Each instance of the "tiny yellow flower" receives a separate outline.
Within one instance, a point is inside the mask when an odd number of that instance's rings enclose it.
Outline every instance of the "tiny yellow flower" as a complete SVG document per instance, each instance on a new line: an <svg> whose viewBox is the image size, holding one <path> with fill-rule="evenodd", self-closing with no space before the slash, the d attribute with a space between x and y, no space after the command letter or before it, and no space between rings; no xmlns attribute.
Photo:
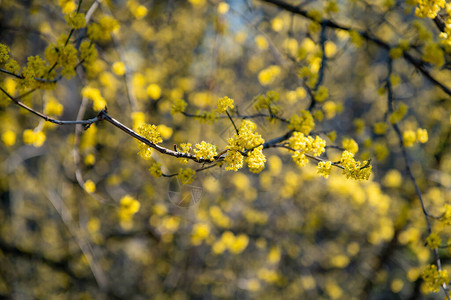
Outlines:
<svg viewBox="0 0 451 300"><path fill-rule="evenodd" d="M149 97L155 100L159 99L161 96L161 87L157 84L153 83L155 84L151 84L147 87L146 92Z"/></svg>
<svg viewBox="0 0 451 300"><path fill-rule="evenodd" d="M426 143L428 140L428 133L426 129L424 129L418 128L416 134L416 139L421 143Z"/></svg>
<svg viewBox="0 0 451 300"><path fill-rule="evenodd" d="M95 183L91 180L87 180L84 184L84 186L83 186L86 191L86 192L90 193L94 193L96 191L96 187Z"/></svg>
<svg viewBox="0 0 451 300"><path fill-rule="evenodd" d="M119 62L115 62L112 66L112 69L115 74L119 76L121 76L125 74L126 73L126 69L125 64L121 61L117 61Z"/></svg>
<svg viewBox="0 0 451 300"><path fill-rule="evenodd" d="M15 144L16 140L16 135L13 131L9 130L7 131L5 131L2 135L2 142L7 146L13 146Z"/></svg>

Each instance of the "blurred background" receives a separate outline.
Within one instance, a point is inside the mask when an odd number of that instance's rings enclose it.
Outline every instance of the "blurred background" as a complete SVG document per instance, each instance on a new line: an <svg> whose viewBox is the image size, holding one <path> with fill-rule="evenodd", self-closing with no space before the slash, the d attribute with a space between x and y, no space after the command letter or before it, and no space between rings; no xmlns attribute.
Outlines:
<svg viewBox="0 0 451 300"><path fill-rule="evenodd" d="M82 1L78 12L89 14L89 24L98 24L107 34L94 40L89 29L75 29L68 42L78 49L85 40L99 52L88 64L79 64L76 74L59 79L57 83L26 89L15 76L0 72L0 86L15 97L34 90L20 99L27 105L61 120L88 119L99 114L94 102L81 96L83 86L99 89L111 116L133 129L142 121L159 126L165 148L173 149L173 144L211 142L222 151L235 130L228 119L192 118L172 109L179 98L187 102L186 114L206 115L216 108L216 100L225 96L235 99L236 109L243 115L257 114L254 97L273 91L279 96L273 107L285 119L310 106L317 81L328 90L325 98L311 109L316 125L313 132L340 149L347 138L358 142L357 160L372 160L373 172L369 181L348 180L337 167L327 179L317 176L315 160L300 169L286 149L265 149L266 167L260 174L252 174L246 167L236 172L217 167L197 173L195 181L185 186L175 177L153 177L148 170L154 162L160 163L164 174L174 174L182 167L199 168L193 161L185 165L180 160L154 152L150 161L138 156L138 144L133 138L104 121L86 128L53 125L15 105L4 93L0 97L0 296L15 299L253 299L444 299L443 292L428 294L420 276L424 268L435 261L425 242L428 233L418 197L408 174L397 136L389 120L387 79L392 86L394 111L401 115L401 132L428 129L428 143L413 142L406 150L429 214L441 217L445 203L451 203L450 96L425 77L413 63L401 58L404 50L412 55L430 75L449 86L450 52L440 43L439 32L432 20L414 17L415 6L403 1L285 1L308 13L307 17L289 12L264 1L236 0L142 1ZM29 55L49 59L48 45L66 40L71 29L65 19L80 3L71 1L1 1L0 6L0 41L11 49L10 55L24 71ZM289 130L285 122L256 117L257 131L266 141L282 136ZM444 268L449 270L450 254L446 246L450 229L441 220L432 220L433 230L441 236L444 247L438 249ZM312 19L325 18L356 31L323 27ZM358 33L363 31L393 47L391 52ZM342 150L330 147L325 154L332 162L340 159Z"/></svg>

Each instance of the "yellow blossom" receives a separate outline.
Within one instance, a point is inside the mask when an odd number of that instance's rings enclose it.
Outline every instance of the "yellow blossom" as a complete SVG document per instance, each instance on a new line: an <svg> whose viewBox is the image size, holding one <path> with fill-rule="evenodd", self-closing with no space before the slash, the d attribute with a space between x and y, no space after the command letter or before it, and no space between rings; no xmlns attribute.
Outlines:
<svg viewBox="0 0 451 300"><path fill-rule="evenodd" d="M3 133L1 137L3 143L7 146L12 146L15 144L16 140L16 135L13 131L9 130L8 130L4 132Z"/></svg>
<svg viewBox="0 0 451 300"><path fill-rule="evenodd" d="M149 169L150 173L155 177L159 177L162 176L161 164L159 163L153 163Z"/></svg>
<svg viewBox="0 0 451 300"><path fill-rule="evenodd" d="M196 177L196 172L193 170L189 168L184 169L182 168L181 168L177 176L182 184L189 184L193 182Z"/></svg>
<svg viewBox="0 0 451 300"><path fill-rule="evenodd" d="M125 65L122 61L118 61L114 63L113 62L112 69L113 71L116 75L121 76L125 74L126 73L126 69Z"/></svg>
<svg viewBox="0 0 451 300"><path fill-rule="evenodd" d="M197 159L201 160L201 159L213 161L217 155L216 148L216 146L205 142L206 141L202 141L200 144L196 144L195 146L196 150L195 148L193 151Z"/></svg>
<svg viewBox="0 0 451 300"><path fill-rule="evenodd" d="M233 99L230 98L226 96L227 97L220 98L217 103L217 112L220 113L224 113L226 112L228 108L233 109L234 107L234 103Z"/></svg>
<svg viewBox="0 0 451 300"><path fill-rule="evenodd" d="M86 191L86 192L90 193L94 193L96 191L96 187L95 183L91 180L87 180L84 184L83 186Z"/></svg>
<svg viewBox="0 0 451 300"><path fill-rule="evenodd" d="M159 85L154 83L155 84L151 84L147 87L146 92L149 97L155 100L159 99L161 96L161 89Z"/></svg>
<svg viewBox="0 0 451 300"><path fill-rule="evenodd" d="M352 153L353 154L357 153L359 148L358 144L354 141L356 140L349 138L351 139L344 139L342 142L342 147L346 150Z"/></svg>
<svg viewBox="0 0 451 300"><path fill-rule="evenodd" d="M403 132L403 136L404 146L407 147L412 147L416 140L416 136L415 132L411 130L408 130Z"/></svg>
<svg viewBox="0 0 451 300"><path fill-rule="evenodd" d="M426 129L424 129L418 128L416 132L416 140L421 143L426 143L428 140L428 133Z"/></svg>
<svg viewBox="0 0 451 300"><path fill-rule="evenodd" d="M437 233L433 232L427 237L426 242L428 246L430 249L434 249L438 248L441 244L441 239L439 235Z"/></svg>
<svg viewBox="0 0 451 300"><path fill-rule="evenodd" d="M318 175L322 176L326 178L330 175L331 170L331 166L332 166L330 161L321 161L323 162L319 162L317 166L317 171Z"/></svg>

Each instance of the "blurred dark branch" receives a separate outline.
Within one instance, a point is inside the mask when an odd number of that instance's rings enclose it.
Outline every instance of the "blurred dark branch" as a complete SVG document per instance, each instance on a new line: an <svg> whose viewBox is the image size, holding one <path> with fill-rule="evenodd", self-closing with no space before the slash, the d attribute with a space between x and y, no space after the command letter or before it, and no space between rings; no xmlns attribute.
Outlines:
<svg viewBox="0 0 451 300"><path fill-rule="evenodd" d="M319 22L327 27L335 29L339 29L347 31L355 31L359 33L363 38L374 43L384 49L389 50L393 47L386 42L374 36L368 32L341 25L331 20L327 19L323 19ZM443 90L447 94L451 96L451 89L446 86L429 73L429 71L424 67L426 63L419 59L415 58L406 51L403 54L404 58L421 73L434 84ZM313 17L308 15L308 11L302 9L280 0L260 0L260 1L272 4L284 10L289 11L295 14L300 15L312 21L317 22Z"/></svg>
<svg viewBox="0 0 451 300"><path fill-rule="evenodd" d="M52 268L56 270L61 271L65 273L78 282L85 284L90 283L96 285L94 278L88 277L80 277L75 274L72 270L69 265L68 259L60 260L53 260L46 257L42 253L33 252L21 249L14 245L11 245L0 239L0 248L2 252L8 255L16 256L22 258L32 260L36 260L47 265Z"/></svg>
<svg viewBox="0 0 451 300"><path fill-rule="evenodd" d="M312 111L316 103L315 97L314 96L314 92L316 92L321 84L322 84L324 77L324 72L326 65L326 61L327 59L325 51L326 33L326 27L324 23L321 23L320 42L320 46L322 53L321 61L321 65L318 74L318 78L313 89L313 93L309 92L311 96L311 102L308 108L309 111Z"/></svg>

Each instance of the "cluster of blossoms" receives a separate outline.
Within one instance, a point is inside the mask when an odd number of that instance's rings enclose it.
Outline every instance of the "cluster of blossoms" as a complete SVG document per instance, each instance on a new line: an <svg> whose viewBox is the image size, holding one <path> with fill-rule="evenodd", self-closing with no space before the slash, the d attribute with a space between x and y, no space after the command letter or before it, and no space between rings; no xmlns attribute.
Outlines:
<svg viewBox="0 0 451 300"><path fill-rule="evenodd" d="M348 178L359 180L368 180L369 176L371 175L371 171L372 167L367 160L362 162L358 161L355 161L354 156L350 151L344 151L341 158L340 163L344 167L343 174Z"/></svg>
<svg viewBox="0 0 451 300"><path fill-rule="evenodd" d="M436 17L441 8L445 8L446 1L444 0L415 0L418 6L415 11L415 16L423 18L427 17L432 19Z"/></svg>
<svg viewBox="0 0 451 300"><path fill-rule="evenodd" d="M269 91L264 95L260 95L254 98L254 108L258 111L263 109L267 109L269 111L273 114L277 114L280 112L280 108L275 103L275 102L279 101L279 95L277 92L273 91Z"/></svg>
<svg viewBox="0 0 451 300"><path fill-rule="evenodd" d="M216 148L216 146L211 144L204 141L203 141L199 144L195 144L196 149L193 150L194 153L197 159L203 159L213 161L217 155Z"/></svg>
<svg viewBox="0 0 451 300"><path fill-rule="evenodd" d="M321 161L323 162L319 162L317 166L317 174L326 178L328 178L328 177L330 174L332 166L332 163L329 161Z"/></svg>
<svg viewBox="0 0 451 300"><path fill-rule="evenodd" d="M161 177L162 175L161 164L159 163L153 163L149 169L149 172L155 177Z"/></svg>
<svg viewBox="0 0 451 300"><path fill-rule="evenodd" d="M87 86L83 88L81 92L82 96L87 98L93 101L93 109L97 111L104 109L106 106L106 101L102 96L99 90L99 89L88 86Z"/></svg>
<svg viewBox="0 0 451 300"><path fill-rule="evenodd" d="M451 3L445 3L448 1L442 0L414 0L414 3L418 5L415 11L415 16L423 18L428 18L432 19L436 18L441 9L445 8L449 18L445 21L444 31L440 35L443 44L449 47L451 46Z"/></svg>
<svg viewBox="0 0 451 300"><path fill-rule="evenodd" d="M28 129L23 132L23 140L25 144L33 145L35 147L41 147L44 143L46 139L46 136L44 132L40 131L36 131L29 129Z"/></svg>
<svg viewBox="0 0 451 300"><path fill-rule="evenodd" d="M344 139L342 142L342 147L346 150L352 153L353 154L357 153L359 148L357 142L356 143L354 139Z"/></svg>
<svg viewBox="0 0 451 300"><path fill-rule="evenodd" d="M256 129L256 125L252 121L244 120L241 124L237 134L235 134L230 138L228 140L229 145L227 145L228 152L225 158L226 170L232 170L236 171L243 167L244 159L243 153L247 150L251 150L247 155L246 161L248 164L251 171L257 173L261 171L264 167L264 163L266 162L266 158L262 152L264 140L258 133L254 132Z"/></svg>
<svg viewBox="0 0 451 300"><path fill-rule="evenodd" d="M184 184L189 184L193 182L196 177L196 171L189 168L181 168L178 173L177 177L183 185Z"/></svg>
<svg viewBox="0 0 451 300"><path fill-rule="evenodd" d="M190 143L183 143L179 145L179 147L178 152L185 153L189 153L191 150L192 144ZM180 158L180 161L183 163L188 163L188 159L184 158Z"/></svg>
<svg viewBox="0 0 451 300"><path fill-rule="evenodd" d="M442 38L442 42L445 46L450 47L451 47L451 5L449 2L446 6L446 11L448 15L448 18L445 23L445 30L440 35L441 40Z"/></svg>
<svg viewBox="0 0 451 300"><path fill-rule="evenodd" d="M88 26L88 36L91 40L96 41L106 41L110 40L111 37L111 33L118 31L120 26L117 20L110 16L104 16L99 19L98 23L93 23Z"/></svg>
<svg viewBox="0 0 451 300"><path fill-rule="evenodd" d="M183 99L176 99L173 104L171 108L171 114L173 114L173 115L180 112L183 113L185 111L187 104Z"/></svg>
<svg viewBox="0 0 451 300"><path fill-rule="evenodd" d="M434 265L430 265L423 271L422 275L426 288L428 292L438 292L441 285L448 284L449 280L449 276L447 271L445 270L437 270L437 267Z"/></svg>
<svg viewBox="0 0 451 300"><path fill-rule="evenodd" d="M49 67L48 63L38 56L30 56L27 60L27 66L23 69L22 74L23 79L19 80L19 87L40 88L45 88L50 89L54 87L54 84L48 83L41 81L35 79L40 78L46 79L54 77L54 72L49 72L50 67Z"/></svg>
<svg viewBox="0 0 451 300"><path fill-rule="evenodd" d="M420 143L426 143L428 140L428 134L426 129L424 129L418 128L416 132L412 130L408 130L403 132L403 137L404 145L407 147L412 147L416 141Z"/></svg>
<svg viewBox="0 0 451 300"><path fill-rule="evenodd" d="M217 112L220 113L224 113L226 112L228 108L233 109L234 107L234 100L228 97L222 97L224 98L220 98L217 103Z"/></svg>
<svg viewBox="0 0 451 300"><path fill-rule="evenodd" d="M301 132L295 131L289 139L288 141L288 145L294 152L292 156L296 164L300 166L304 166L307 162L307 158L305 157L305 153L312 153L312 155L317 156L321 155L325 150L326 143L323 139L318 136L314 138L311 136L307 136Z"/></svg>
<svg viewBox="0 0 451 300"><path fill-rule="evenodd" d="M315 125L313 118L313 117L309 111L305 110L301 110L299 114L300 115L293 115L290 120L289 128L304 134L308 135L313 129Z"/></svg>
<svg viewBox="0 0 451 300"><path fill-rule="evenodd" d="M57 65L62 68L61 74L69 78L75 75L75 67L77 64L77 51L73 44L69 43L66 43L68 37L65 35L61 35L58 39L56 44L49 44L45 51L45 56L48 62L52 65Z"/></svg>
<svg viewBox="0 0 451 300"><path fill-rule="evenodd" d="M140 208L140 204L137 200L132 197L128 195L125 195L121 200L120 204L120 208L118 212L118 216L120 220L120 223L123 228L130 228L132 224L131 223L133 215L137 213L138 212Z"/></svg>
<svg viewBox="0 0 451 300"><path fill-rule="evenodd" d="M430 249L434 249L438 248L441 244L441 240L440 236L436 233L432 232L428 237L427 236L426 243Z"/></svg>
<svg viewBox="0 0 451 300"><path fill-rule="evenodd" d="M445 204L444 208L444 212L442 218L442 220L445 224L446 225L450 226L451 224L451 205L447 204Z"/></svg>
<svg viewBox="0 0 451 300"><path fill-rule="evenodd" d="M154 144L157 144L162 142L161 134L158 130L156 125L146 124L142 124L137 130L139 134ZM151 149L153 149L146 144L141 142L139 144L140 151L137 153L142 157L148 160L151 156Z"/></svg>

